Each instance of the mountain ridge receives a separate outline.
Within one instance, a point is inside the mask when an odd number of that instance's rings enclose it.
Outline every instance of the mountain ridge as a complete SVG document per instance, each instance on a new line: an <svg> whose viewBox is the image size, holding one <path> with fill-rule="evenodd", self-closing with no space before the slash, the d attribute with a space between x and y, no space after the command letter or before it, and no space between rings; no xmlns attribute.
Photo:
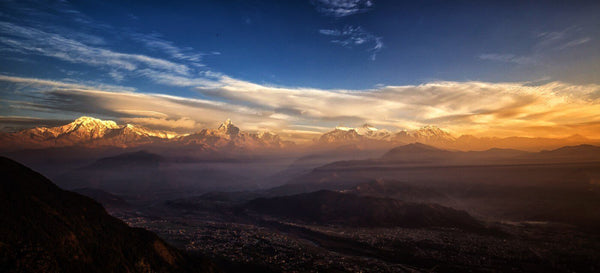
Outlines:
<svg viewBox="0 0 600 273"><path fill-rule="evenodd" d="M37 127L12 133L0 133L0 150L12 151L26 149L41 149L55 147L86 147L93 148L108 147L127 148L151 145L172 145L193 146L197 149L208 151L228 150L239 151L272 150L294 148L304 146L316 149L326 149L346 145L356 145L361 149L376 149L389 148L404 144L421 143L445 149L469 151L470 150L485 150L494 148L536 151L580 144L600 144L600 140L593 140L577 134L563 138L523 137L478 137L470 135L461 135L457 137L436 126L428 125L415 130L404 130L394 133L384 129L379 129L367 123L355 128L339 126L323 134L311 143L299 144L283 139L275 133L267 131L257 132L243 131L228 119L215 129L206 128L189 134L179 134L171 131L149 129L142 126L128 123L120 125L113 121L83 116L65 125L54 127Z"/></svg>

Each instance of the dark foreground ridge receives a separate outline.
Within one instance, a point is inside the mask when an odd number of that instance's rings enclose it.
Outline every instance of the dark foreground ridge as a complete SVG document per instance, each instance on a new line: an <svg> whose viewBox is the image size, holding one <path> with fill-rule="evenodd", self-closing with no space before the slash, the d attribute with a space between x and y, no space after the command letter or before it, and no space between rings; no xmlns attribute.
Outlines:
<svg viewBox="0 0 600 273"><path fill-rule="evenodd" d="M216 272L215 268L211 262L201 259L191 259L184 253L170 246L151 232L140 228L131 228L120 220L110 216L100 204L87 197L71 192L62 190L40 174L8 158L0 157L0 172L3 178L0 184L0 243L0 272Z"/></svg>

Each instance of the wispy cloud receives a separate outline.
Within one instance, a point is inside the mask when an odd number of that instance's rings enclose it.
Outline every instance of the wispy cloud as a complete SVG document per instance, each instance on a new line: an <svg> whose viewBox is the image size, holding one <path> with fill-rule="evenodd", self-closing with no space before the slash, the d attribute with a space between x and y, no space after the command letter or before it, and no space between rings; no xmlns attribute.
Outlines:
<svg viewBox="0 0 600 273"><path fill-rule="evenodd" d="M526 65L541 64L549 55L561 54L558 52L571 48L576 47L591 41L591 37L582 37L582 30L577 27L571 27L558 31L551 31L539 33L533 36L533 44L529 54L520 55L509 53L487 53L481 54L477 57L482 60L517 64L522 65Z"/></svg>
<svg viewBox="0 0 600 273"><path fill-rule="evenodd" d="M98 90L104 90L118 92L134 92L136 89L132 87L105 84L101 83L77 82L72 82L52 80L41 79L10 76L4 75L0 75L0 82L5 82L14 83L24 88L30 88L34 89L39 88L64 88L75 89Z"/></svg>
<svg viewBox="0 0 600 273"><path fill-rule="evenodd" d="M584 37L584 38L577 39L570 41L567 42L562 45L557 47L558 50L563 50L569 48L578 46L586 43L590 41L592 39L588 37Z"/></svg>
<svg viewBox="0 0 600 273"><path fill-rule="evenodd" d="M197 86L205 83L210 85L218 73L213 72L202 63L202 57L209 55L219 55L219 52L201 53L190 47L181 47L165 39L160 33L145 34L136 32L135 29L114 27L95 20L72 7L68 1L50 2L40 2L24 0L7 5L8 13L0 13L0 52L8 52L12 59L19 58L24 61L33 61L35 56L43 56L63 61L98 68L93 72L99 72L119 83L130 79L143 77L157 84L181 87ZM126 52L114 46L115 41L122 41L138 45L146 50L142 51Z"/></svg>
<svg viewBox="0 0 600 273"><path fill-rule="evenodd" d="M575 26L574 26L558 31L542 32L536 35L537 41L534 47L538 51L544 51L546 50L559 51L578 46L589 42L591 38L582 35L582 29Z"/></svg>
<svg viewBox="0 0 600 273"><path fill-rule="evenodd" d="M377 55L381 50L384 46L382 37L378 37L359 26L358 27L352 26L347 26L341 30L337 29L323 29L319 30L320 34L334 37L334 39L330 42L341 45L348 48L359 47L365 49L372 54L370 56L371 60L375 60Z"/></svg>
<svg viewBox="0 0 600 273"><path fill-rule="evenodd" d="M501 54L491 53L489 54L483 54L479 55L479 58L483 60L496 61L501 62L512 63L521 64L519 65L533 64L535 61L533 57L527 56L517 56L513 54Z"/></svg>
<svg viewBox="0 0 600 273"><path fill-rule="evenodd" d="M366 11L373 6L373 2L370 0L313 0L312 2L320 13L328 16L339 17L343 17Z"/></svg>
<svg viewBox="0 0 600 273"><path fill-rule="evenodd" d="M60 59L65 61L90 65L131 71L143 67L147 67L183 75L189 75L190 69L185 65L176 63L166 60L138 54L121 53L97 47L87 45L75 40L64 37L58 34L50 33L30 27L21 26L6 22L0 22L0 31L3 35L0 39L0 43L7 47L24 54L36 54Z"/></svg>
<svg viewBox="0 0 600 273"><path fill-rule="evenodd" d="M155 35L147 35L131 34L135 40L142 42L146 46L166 53L170 59L166 59L140 54L119 52L96 45L90 45L57 33L52 33L28 26L23 26L7 22L0 22L0 51L12 52L16 54L45 56L68 62L96 67L105 70L108 76L117 82L121 82L128 77L137 77L141 76L160 84L175 86L195 86L204 85L213 86L215 76L220 74L211 71L201 63L202 56L207 54L196 53L190 48L179 48L172 43L162 39ZM208 53L213 56L219 53Z"/></svg>
<svg viewBox="0 0 600 273"><path fill-rule="evenodd" d="M216 55L211 53L200 53L196 52L193 48L189 47L183 47L185 48L178 47L172 42L169 41L162 38L161 35L156 33L152 34L143 34L135 33L131 36L136 40L142 42L148 48L156 51L163 52L167 54L171 57L178 60L189 61L194 65L200 67L205 66L201 62L203 56L208 55Z"/></svg>

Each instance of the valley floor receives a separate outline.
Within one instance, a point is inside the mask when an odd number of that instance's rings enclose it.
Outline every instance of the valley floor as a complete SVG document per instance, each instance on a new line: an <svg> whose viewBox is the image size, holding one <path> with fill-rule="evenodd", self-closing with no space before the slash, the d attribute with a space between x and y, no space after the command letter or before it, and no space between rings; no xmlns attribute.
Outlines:
<svg viewBox="0 0 600 273"><path fill-rule="evenodd" d="M453 229L369 228L354 228L330 226L320 226L292 223L271 218L262 218L249 221L245 219L224 219L218 216L178 216L144 217L123 214L119 216L130 225L152 230L171 243L187 250L213 258L225 269L264 272L422 272L597 272L600 268L600 235L583 232L568 225L539 222L490 223L491 233L474 233Z"/></svg>

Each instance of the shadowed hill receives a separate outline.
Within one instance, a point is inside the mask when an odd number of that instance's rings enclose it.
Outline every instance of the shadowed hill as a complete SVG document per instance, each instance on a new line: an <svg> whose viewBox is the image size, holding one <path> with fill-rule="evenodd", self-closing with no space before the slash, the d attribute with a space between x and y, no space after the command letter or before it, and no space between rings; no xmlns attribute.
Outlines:
<svg viewBox="0 0 600 273"><path fill-rule="evenodd" d="M0 226L0 272L215 272L211 262L199 260L193 261L178 250L168 245L153 233L140 228L131 228L121 221L107 214L101 205L89 198L76 193L62 190L40 174L7 158L0 157L0 171L4 176L0 185L0 218L3 222Z"/></svg>
<svg viewBox="0 0 600 273"><path fill-rule="evenodd" d="M433 161L441 161L453 156L452 155L452 152L440 149L427 145L420 143L411 144L400 146L392 149L382 156L381 159L387 161L393 161L410 162L419 163Z"/></svg>
<svg viewBox="0 0 600 273"><path fill-rule="evenodd" d="M311 223L374 227L389 227L394 226L420 228L427 227L446 227L459 228L467 230L481 229L482 225L475 219L465 212L433 204L422 204L410 203L392 199L359 196L351 194L347 194L331 191L323 190L315 192L271 198L258 198L247 203L244 208L257 212L279 217L299 220Z"/></svg>
<svg viewBox="0 0 600 273"><path fill-rule="evenodd" d="M142 150L136 152L126 153L115 156L103 158L94 163L91 167L117 168L134 167L139 165L157 167L159 164L168 161L163 157L159 155L147 152L147 151Z"/></svg>
<svg viewBox="0 0 600 273"><path fill-rule="evenodd" d="M351 193L362 196L367 196L383 198L390 198L410 202L418 202L438 203L441 201L448 201L448 197L441 193L427 187L412 184L392 179L375 179L371 181L359 184L352 188L344 191L347 193Z"/></svg>

